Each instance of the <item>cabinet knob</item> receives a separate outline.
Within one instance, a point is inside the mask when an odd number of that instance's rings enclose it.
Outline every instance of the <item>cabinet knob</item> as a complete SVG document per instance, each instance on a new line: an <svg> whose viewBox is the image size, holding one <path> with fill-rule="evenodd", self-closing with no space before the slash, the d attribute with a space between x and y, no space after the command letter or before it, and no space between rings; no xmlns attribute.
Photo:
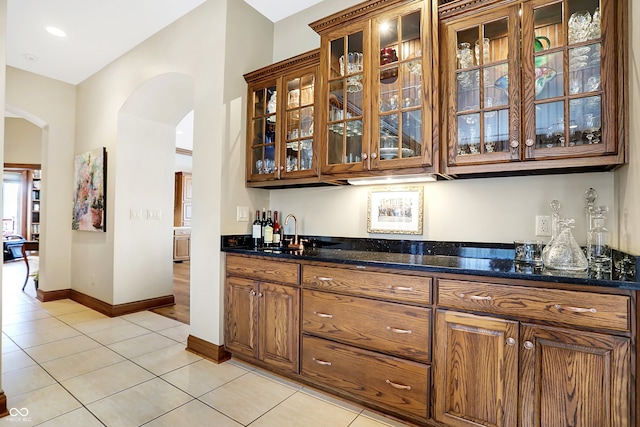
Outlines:
<svg viewBox="0 0 640 427"><path fill-rule="evenodd" d="M534 146L535 143L533 139L528 139L525 141L525 145L528 147L530 147Z"/></svg>
<svg viewBox="0 0 640 427"><path fill-rule="evenodd" d="M534 348L534 344L530 341L525 341L524 346L525 349L530 350Z"/></svg>
<svg viewBox="0 0 640 427"><path fill-rule="evenodd" d="M510 337L508 339L507 337L506 344L510 346L516 345L515 344L516 342L514 338Z"/></svg>
<svg viewBox="0 0 640 427"><path fill-rule="evenodd" d="M511 148L518 148L519 144L519 141L515 140L511 140L513 141L510 141L510 144Z"/></svg>
<svg viewBox="0 0 640 427"><path fill-rule="evenodd" d="M367 153L362 153L361 156L363 160L366 160L368 157Z"/></svg>
<svg viewBox="0 0 640 427"><path fill-rule="evenodd" d="M285 169L284 166L280 166L280 170L283 171Z"/></svg>
<svg viewBox="0 0 640 427"><path fill-rule="evenodd" d="M377 154L378 153L375 152L371 153L371 157L372 159L376 159L377 158Z"/></svg>
<svg viewBox="0 0 640 427"><path fill-rule="evenodd" d="M252 289L251 289L249 293L250 293L251 296L255 296L256 295L256 291Z"/></svg>

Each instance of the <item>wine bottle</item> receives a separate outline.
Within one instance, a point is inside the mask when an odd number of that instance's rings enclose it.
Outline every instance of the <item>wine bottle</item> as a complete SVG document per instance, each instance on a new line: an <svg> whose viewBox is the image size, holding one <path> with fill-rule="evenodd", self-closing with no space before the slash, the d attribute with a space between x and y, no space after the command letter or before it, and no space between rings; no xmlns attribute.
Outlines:
<svg viewBox="0 0 640 427"><path fill-rule="evenodd" d="M261 230L261 243L263 247L264 245L264 235L266 223L266 212L264 206L262 210Z"/></svg>
<svg viewBox="0 0 640 427"><path fill-rule="evenodd" d="M257 248L261 246L262 223L260 219L260 211L256 209L256 216L254 221L252 225L252 236L253 244L254 248Z"/></svg>
<svg viewBox="0 0 640 427"><path fill-rule="evenodd" d="M278 211L274 211L274 215L273 236L273 246L276 247L280 247L281 245L280 226L278 220Z"/></svg>
<svg viewBox="0 0 640 427"><path fill-rule="evenodd" d="M269 210L267 215L267 219L264 231L264 247L268 247L272 246L273 242L274 226L271 215L271 210Z"/></svg>

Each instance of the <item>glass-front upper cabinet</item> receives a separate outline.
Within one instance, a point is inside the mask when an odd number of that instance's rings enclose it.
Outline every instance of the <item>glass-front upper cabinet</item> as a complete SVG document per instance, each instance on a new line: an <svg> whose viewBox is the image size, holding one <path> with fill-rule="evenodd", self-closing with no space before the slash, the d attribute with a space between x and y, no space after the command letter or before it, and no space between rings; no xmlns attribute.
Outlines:
<svg viewBox="0 0 640 427"><path fill-rule="evenodd" d="M589 156L617 152L616 86L614 12L611 0L567 0L560 2L547 1L535 1L525 4L523 12L523 33L525 102L532 106L531 114L525 117L526 159L536 159L582 155Z"/></svg>
<svg viewBox="0 0 640 427"><path fill-rule="evenodd" d="M319 119L323 124L321 143L321 173L328 175L366 175L370 171L389 169L408 171L412 168L417 172L433 172L438 162L433 159L433 124L431 61L432 57L430 9L426 8L424 1L381 1L372 6L368 1L309 25L321 35L322 112Z"/></svg>
<svg viewBox="0 0 640 427"><path fill-rule="evenodd" d="M391 12L375 19L372 26L374 45L374 63L373 116L377 119L372 122L372 141L371 156L373 168L395 168L403 166L431 164L432 160L431 116L429 98L425 93L423 82L424 58L430 56L424 35L423 8L418 5Z"/></svg>
<svg viewBox="0 0 640 427"><path fill-rule="evenodd" d="M447 77L448 127L448 163L458 165L504 162L520 159L520 71L518 35L519 31L518 7L513 6L450 24L447 28L446 58L449 71Z"/></svg>
<svg viewBox="0 0 640 427"><path fill-rule="evenodd" d="M284 137L285 145L280 163L281 178L291 178L316 175L317 165L317 157L315 147L314 127L315 123L315 89L317 66L313 68L296 72L283 78L283 85L286 90L286 102L284 120L285 133Z"/></svg>
<svg viewBox="0 0 640 427"><path fill-rule="evenodd" d="M262 88L252 90L250 95L251 117L249 124L250 140L250 158L249 167L251 176L259 175L267 179L273 179L276 175L275 148L277 127L278 122L276 114L277 108L277 87L275 83Z"/></svg>
<svg viewBox="0 0 640 427"><path fill-rule="evenodd" d="M362 146L369 143L368 129L365 125L364 118L369 116L368 93L368 82L365 76L365 69L370 60L370 56L368 39L369 33L367 28L361 25L360 28L354 28L343 35L333 37L329 43L327 60L324 71L328 73L326 99L324 112L326 131L326 143L322 153L323 162L322 169L323 173L338 170L363 170L367 167L368 146Z"/></svg>
<svg viewBox="0 0 640 427"><path fill-rule="evenodd" d="M455 8L455 2L439 5L439 18L446 44L441 56L446 65L445 85L446 103L445 123L448 149L445 173L453 174L602 166L606 169L625 163L624 65L627 40L624 34L624 0L533 0L503 5L494 1Z"/></svg>
<svg viewBox="0 0 640 427"><path fill-rule="evenodd" d="M269 187L315 183L319 181L315 131L316 105L316 88L319 60L319 49L312 51L249 73L244 76L248 84L247 121L247 154L246 177L247 185L255 187Z"/></svg>

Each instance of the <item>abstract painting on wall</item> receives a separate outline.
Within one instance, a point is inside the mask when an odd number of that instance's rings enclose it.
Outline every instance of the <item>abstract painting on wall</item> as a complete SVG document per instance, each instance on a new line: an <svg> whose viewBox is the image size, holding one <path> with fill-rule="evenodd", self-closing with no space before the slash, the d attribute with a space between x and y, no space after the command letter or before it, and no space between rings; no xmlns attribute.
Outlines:
<svg viewBox="0 0 640 427"><path fill-rule="evenodd" d="M75 156L74 169L74 190L72 230L106 232L106 148L102 147Z"/></svg>

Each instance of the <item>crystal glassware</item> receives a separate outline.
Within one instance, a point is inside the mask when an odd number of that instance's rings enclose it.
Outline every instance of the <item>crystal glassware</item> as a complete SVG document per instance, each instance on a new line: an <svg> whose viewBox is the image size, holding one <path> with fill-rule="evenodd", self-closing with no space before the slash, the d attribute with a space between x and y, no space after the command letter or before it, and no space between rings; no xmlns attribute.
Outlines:
<svg viewBox="0 0 640 427"><path fill-rule="evenodd" d="M585 271L588 267L588 263L584 253L574 238L571 230L575 221L575 219L559 219L560 231L556 239L551 244L549 249L543 257L543 263L545 268L554 270L569 271Z"/></svg>
<svg viewBox="0 0 640 427"><path fill-rule="evenodd" d="M457 55L459 62L459 68L465 69L473 66L473 56L470 43L466 42L461 42L463 43L459 43Z"/></svg>
<svg viewBox="0 0 640 427"><path fill-rule="evenodd" d="M569 44L578 43L586 41L589 37L590 27L592 21L592 17L589 11L583 10L584 11L579 11L572 14L568 22L568 32Z"/></svg>
<svg viewBox="0 0 640 427"><path fill-rule="evenodd" d="M588 236L587 254L589 267L589 270L601 273L610 273L612 268L612 260L611 235L610 231L605 228L605 222L606 218L605 214L608 210L608 206L593 207L592 222L592 226Z"/></svg>

